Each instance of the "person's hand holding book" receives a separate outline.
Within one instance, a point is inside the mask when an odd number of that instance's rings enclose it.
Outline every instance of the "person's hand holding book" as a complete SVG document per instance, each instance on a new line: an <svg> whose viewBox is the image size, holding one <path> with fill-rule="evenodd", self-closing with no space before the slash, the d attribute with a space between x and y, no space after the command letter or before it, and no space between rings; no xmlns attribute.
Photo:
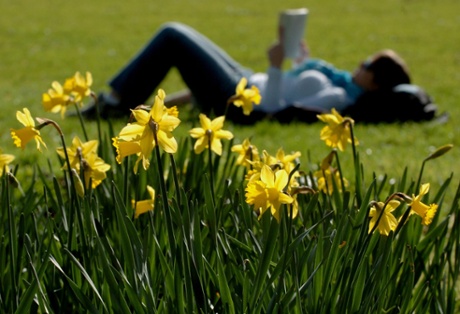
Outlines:
<svg viewBox="0 0 460 314"><path fill-rule="evenodd" d="M298 55L294 60L294 64L297 65L301 64L302 63L307 60L310 56L310 51L307 45L305 40L302 40L299 46L299 51Z"/></svg>

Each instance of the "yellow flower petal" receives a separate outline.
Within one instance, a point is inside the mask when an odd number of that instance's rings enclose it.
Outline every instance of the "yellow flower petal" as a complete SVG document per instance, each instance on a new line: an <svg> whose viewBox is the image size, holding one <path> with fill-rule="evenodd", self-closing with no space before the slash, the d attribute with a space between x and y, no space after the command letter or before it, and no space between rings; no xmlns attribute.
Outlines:
<svg viewBox="0 0 460 314"><path fill-rule="evenodd" d="M117 155L116 159L119 164L121 164L122 160L126 157L132 155L137 155L141 152L141 148L139 142L133 142L119 141L118 138L113 138L113 144L117 151Z"/></svg>
<svg viewBox="0 0 460 314"><path fill-rule="evenodd" d="M132 114L136 120L139 126L144 126L148 124L150 119L150 114L146 111L142 109L134 109L136 110L131 110L132 112Z"/></svg>
<svg viewBox="0 0 460 314"><path fill-rule="evenodd" d="M34 127L35 125L35 123L31 115L29 110L26 107L25 109L24 107L23 112L19 111L17 111L16 116L17 120L22 124L27 127Z"/></svg>
<svg viewBox="0 0 460 314"><path fill-rule="evenodd" d="M216 131L222 129L225 120L225 116L220 116L211 121L211 124L210 129L214 131Z"/></svg>
<svg viewBox="0 0 460 314"><path fill-rule="evenodd" d="M378 225L376 229L381 234L387 236L389 235L391 231L395 231L397 227L398 223L397 219L393 216L392 212L400 205L400 202L395 200L391 200L384 209L385 204L383 202L379 202L371 208L369 215L371 219L369 223L369 234L373 230L378 220Z"/></svg>
<svg viewBox="0 0 460 314"><path fill-rule="evenodd" d="M194 150L196 154L199 154L205 150L208 146L208 142L206 137L202 137L198 138L194 145Z"/></svg>
<svg viewBox="0 0 460 314"><path fill-rule="evenodd" d="M212 128L211 120L205 115L204 114L200 114L199 116L201 127L205 130L211 130Z"/></svg>
<svg viewBox="0 0 460 314"><path fill-rule="evenodd" d="M194 128L189 131L190 136L194 138L199 138L205 136L206 131L202 128Z"/></svg>
<svg viewBox="0 0 460 314"><path fill-rule="evenodd" d="M181 121L176 117L169 115L165 115L162 119L160 125L160 130L162 130L166 132L171 132L179 125Z"/></svg>
<svg viewBox="0 0 460 314"><path fill-rule="evenodd" d="M127 141L136 140L140 139L140 138L144 132L145 128L144 126L137 124L127 124L120 132L118 137L119 139Z"/></svg>
<svg viewBox="0 0 460 314"><path fill-rule="evenodd" d="M177 146L178 148L177 142L171 133L167 133L160 130L157 134L158 143L163 150L168 153L175 153L177 150Z"/></svg>
<svg viewBox="0 0 460 314"><path fill-rule="evenodd" d="M233 134L229 131L225 130L218 130L214 132L214 134L215 138L220 139L225 139L229 140L233 138Z"/></svg>

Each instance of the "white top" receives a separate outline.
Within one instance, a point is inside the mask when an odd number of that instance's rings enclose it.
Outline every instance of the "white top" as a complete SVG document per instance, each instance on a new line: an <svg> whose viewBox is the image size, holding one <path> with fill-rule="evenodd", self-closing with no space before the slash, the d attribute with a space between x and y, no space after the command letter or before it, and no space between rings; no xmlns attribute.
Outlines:
<svg viewBox="0 0 460 314"><path fill-rule="evenodd" d="M356 100L348 94L345 88L334 85L328 76L315 69L309 69L301 72L295 75L290 75L275 67L270 67L266 73L256 73L250 76L249 81L249 85L255 85L259 90L262 97L261 104L253 108L256 110L271 113L275 113L290 106L306 109L321 110L325 110L330 111L333 107L340 112Z"/></svg>

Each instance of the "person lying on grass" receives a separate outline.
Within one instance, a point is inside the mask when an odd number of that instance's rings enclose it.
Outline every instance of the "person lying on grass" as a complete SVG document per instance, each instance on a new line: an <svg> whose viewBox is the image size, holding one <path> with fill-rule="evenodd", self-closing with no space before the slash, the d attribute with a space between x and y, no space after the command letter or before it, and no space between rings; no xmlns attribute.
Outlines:
<svg viewBox="0 0 460 314"><path fill-rule="evenodd" d="M102 117L125 117L130 114L130 110L145 102L156 89L173 67L177 68L188 90L174 94L166 98L165 105L169 106L191 102L199 106L200 112L221 115L225 112L228 119L238 123L253 123L267 116L292 115L301 120L309 121L311 116L316 120L316 114L328 112L333 108L342 113L367 91L388 90L400 84L409 84L411 81L406 64L397 53L389 49L380 51L359 64L353 73L337 69L332 65L322 60L310 58L305 44L301 45L296 67L287 71L281 70L285 58L282 45L283 41L283 30L279 29L279 40L268 48L269 70L265 73L257 73L233 60L227 53L203 35L186 25L173 22L163 25L151 40L109 83L111 90L107 93L100 93L97 100L82 111L83 116L90 119L96 117L96 103ZM247 78L248 84L258 88L262 97L261 102L250 116L245 116L240 109L233 106L226 108L228 99L234 94L238 83L243 77Z"/></svg>

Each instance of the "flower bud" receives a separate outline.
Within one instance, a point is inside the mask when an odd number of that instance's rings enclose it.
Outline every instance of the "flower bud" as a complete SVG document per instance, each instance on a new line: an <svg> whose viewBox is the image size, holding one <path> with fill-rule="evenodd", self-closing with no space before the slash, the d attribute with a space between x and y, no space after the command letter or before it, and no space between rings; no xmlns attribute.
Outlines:
<svg viewBox="0 0 460 314"><path fill-rule="evenodd" d="M447 144L443 146L442 146L437 149L424 160L426 161L440 157L445 154L451 149L453 148L453 144Z"/></svg>
<svg viewBox="0 0 460 314"><path fill-rule="evenodd" d="M71 174L72 172L73 183L75 187L77 194L82 198L83 198L85 194L85 190L82 182L76 170L72 168Z"/></svg>

